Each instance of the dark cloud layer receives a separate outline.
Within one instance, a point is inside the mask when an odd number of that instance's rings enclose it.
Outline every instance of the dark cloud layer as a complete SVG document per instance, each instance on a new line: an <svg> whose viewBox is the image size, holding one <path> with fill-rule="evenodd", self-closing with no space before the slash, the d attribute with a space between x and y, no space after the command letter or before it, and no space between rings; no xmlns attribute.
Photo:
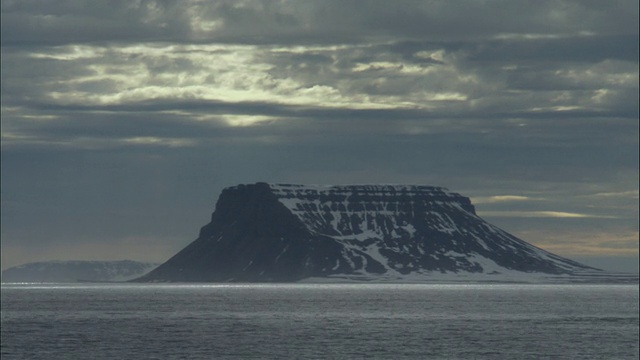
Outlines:
<svg viewBox="0 0 640 360"><path fill-rule="evenodd" d="M637 1L393 1L289 1L2 1L1 26L2 52L2 267L39 259L133 257L161 261L196 237L198 227L206 223L216 195L224 186L257 181L324 183L422 183L446 186L477 199L480 214L529 241L567 256L638 257L638 189L639 45Z"/></svg>
<svg viewBox="0 0 640 360"><path fill-rule="evenodd" d="M537 35L553 36L578 33L617 34L637 34L638 4L631 1L552 1L458 1L454 2L370 1L364 7L361 1L186 1L65 1L47 2L23 0L2 2L2 40L5 45L45 44L54 45L109 41L136 42L162 41L175 42L201 42L205 41L268 44L296 44L361 42L375 38L394 40L427 38L441 40L480 39L498 36Z"/></svg>

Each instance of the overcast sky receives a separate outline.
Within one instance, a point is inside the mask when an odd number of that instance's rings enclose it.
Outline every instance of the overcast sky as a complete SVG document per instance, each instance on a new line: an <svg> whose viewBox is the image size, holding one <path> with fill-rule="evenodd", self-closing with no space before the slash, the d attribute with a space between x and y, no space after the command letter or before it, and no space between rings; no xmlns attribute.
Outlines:
<svg viewBox="0 0 640 360"><path fill-rule="evenodd" d="M196 238L200 227L208 222L219 193L224 187L256 181L324 184L381 183L440 185L472 198L479 215L524 240L558 254L610 269L638 271L638 171L639 69L638 1L344 1L57 1L2 0L1 5L2 227L2 269L29 261L60 259L123 259L163 262Z"/></svg>

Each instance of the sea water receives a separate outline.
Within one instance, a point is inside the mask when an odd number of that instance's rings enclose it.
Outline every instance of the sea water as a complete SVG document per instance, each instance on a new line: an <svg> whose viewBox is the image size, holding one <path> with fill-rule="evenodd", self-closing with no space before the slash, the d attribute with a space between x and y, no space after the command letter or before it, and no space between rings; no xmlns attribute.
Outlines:
<svg viewBox="0 0 640 360"><path fill-rule="evenodd" d="M169 285L151 284L34 284L2 285L1 356L3 360L18 359L365 359L639 359L639 293L637 285L622 285L416 284L200 284Z"/></svg>

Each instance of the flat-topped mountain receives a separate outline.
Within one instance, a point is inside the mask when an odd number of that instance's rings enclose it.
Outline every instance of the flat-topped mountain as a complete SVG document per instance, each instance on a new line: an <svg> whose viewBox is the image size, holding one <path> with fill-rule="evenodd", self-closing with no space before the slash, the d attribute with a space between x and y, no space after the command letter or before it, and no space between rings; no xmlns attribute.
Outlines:
<svg viewBox="0 0 640 360"><path fill-rule="evenodd" d="M199 282L236 282L295 281L324 278L426 280L444 274L483 276L504 274L515 275L535 274L568 276L584 272L598 272L598 270L550 253L525 242L478 217L469 198L441 187L394 185L364 185L320 186L256 183L225 188L218 200L209 224L203 227L197 239L169 260L138 280L144 281Z"/></svg>

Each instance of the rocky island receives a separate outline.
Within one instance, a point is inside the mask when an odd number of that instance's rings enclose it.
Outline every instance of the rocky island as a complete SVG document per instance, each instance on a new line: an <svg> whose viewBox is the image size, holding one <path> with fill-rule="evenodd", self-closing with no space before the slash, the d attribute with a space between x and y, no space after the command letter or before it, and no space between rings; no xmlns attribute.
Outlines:
<svg viewBox="0 0 640 360"><path fill-rule="evenodd" d="M475 279L516 280L524 278L560 278L585 276L598 277L604 272L535 247L478 217L469 198L441 187L412 185L345 185L333 186L255 183L230 187L223 190L218 200L210 222L202 228L197 239L163 264L135 281L154 282L274 282L351 280L384 281L428 281L436 279Z"/></svg>

